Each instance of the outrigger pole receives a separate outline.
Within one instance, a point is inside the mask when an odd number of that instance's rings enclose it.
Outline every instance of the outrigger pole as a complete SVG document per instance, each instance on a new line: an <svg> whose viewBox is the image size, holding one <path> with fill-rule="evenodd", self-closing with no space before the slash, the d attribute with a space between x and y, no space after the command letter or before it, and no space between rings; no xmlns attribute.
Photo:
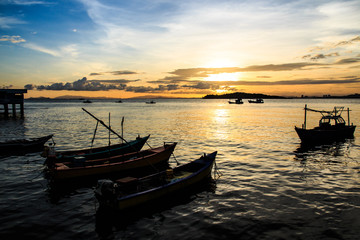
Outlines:
<svg viewBox="0 0 360 240"><path fill-rule="evenodd" d="M305 108L304 111L305 109L304 120L303 129L306 129L306 125L307 111L307 104L305 104Z"/></svg>
<svg viewBox="0 0 360 240"><path fill-rule="evenodd" d="M96 117L85 109L83 107L82 110L89 114L91 116L99 122L110 131L120 138L121 139L126 143L128 143L125 139L113 130L108 126L101 120Z"/></svg>

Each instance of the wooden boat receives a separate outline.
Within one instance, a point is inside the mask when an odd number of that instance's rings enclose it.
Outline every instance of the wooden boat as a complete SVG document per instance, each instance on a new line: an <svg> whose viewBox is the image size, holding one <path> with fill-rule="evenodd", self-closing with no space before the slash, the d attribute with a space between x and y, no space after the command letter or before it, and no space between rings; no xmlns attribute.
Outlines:
<svg viewBox="0 0 360 240"><path fill-rule="evenodd" d="M48 165L47 170L47 176L54 181L60 181L78 178L95 177L99 177L108 175L134 171L134 170L139 171L159 165L167 162L175 149L176 143L169 144L165 143L163 146L146 150L114 156L98 159L88 160L80 159L76 159L77 161L57 163L51 166Z"/></svg>
<svg viewBox="0 0 360 240"><path fill-rule="evenodd" d="M234 101L229 101L231 100L228 101L230 105L231 104L243 104L243 102L241 98L239 98Z"/></svg>
<svg viewBox="0 0 360 240"><path fill-rule="evenodd" d="M0 155L17 154L21 154L33 152L39 152L43 150L44 144L53 136L52 134L47 136L36 138L23 139L13 140L2 142L0 142Z"/></svg>
<svg viewBox="0 0 360 240"><path fill-rule="evenodd" d="M248 100L249 103L264 103L264 100L262 98L258 98L255 100Z"/></svg>
<svg viewBox="0 0 360 240"><path fill-rule="evenodd" d="M46 148L43 156L47 158L46 163L48 164L64 162L70 162L80 158L84 160L96 159L120 155L132 152L136 152L140 151L150 136L150 135L141 138L138 136L135 140L119 144L115 144L113 145L95 148L81 149L80 150L62 151L55 152L55 155L49 156L50 147Z"/></svg>
<svg viewBox="0 0 360 240"><path fill-rule="evenodd" d="M349 108L347 109L348 115L348 125L341 115L345 107L336 107L331 111L323 111L307 108L307 105L305 105L305 114L304 123L301 128L295 126L295 129L299 137L303 143L319 143L332 142L345 139L354 137L354 132L356 127L352 124L350 125L350 112ZM311 129L306 129L306 121L307 111L320 112L322 116L319 122L319 126Z"/></svg>
<svg viewBox="0 0 360 240"><path fill-rule="evenodd" d="M120 210L126 210L156 200L173 196L178 193L184 191L210 177L217 152L214 152L203 156L196 160L186 164L154 174L140 178L127 177L119 179L115 181L107 180L99 180L95 191L95 195L101 205Z"/></svg>

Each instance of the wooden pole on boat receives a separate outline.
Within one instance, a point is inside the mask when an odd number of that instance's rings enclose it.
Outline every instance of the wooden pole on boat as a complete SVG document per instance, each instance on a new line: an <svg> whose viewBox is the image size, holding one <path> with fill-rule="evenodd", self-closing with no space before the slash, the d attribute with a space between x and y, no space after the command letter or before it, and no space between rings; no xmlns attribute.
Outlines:
<svg viewBox="0 0 360 240"><path fill-rule="evenodd" d="M109 147L111 144L110 136L111 138L110 134L111 134L110 130L111 126L110 117L110 111L109 113Z"/></svg>
<svg viewBox="0 0 360 240"><path fill-rule="evenodd" d="M120 138L121 139L126 143L128 143L124 138L114 131L109 127L101 120L96 117L85 109L83 107L82 110L89 114L91 116L98 121L105 127L110 131Z"/></svg>
<svg viewBox="0 0 360 240"><path fill-rule="evenodd" d="M123 138L123 129L124 117L122 117L121 126L121 135Z"/></svg>
<svg viewBox="0 0 360 240"><path fill-rule="evenodd" d="M305 104L305 109L304 120L304 124L303 128L306 129L306 125L307 111L307 104Z"/></svg>
<svg viewBox="0 0 360 240"><path fill-rule="evenodd" d="M350 111L348 107L347 109L348 115L348 126L350 126L350 116L349 111Z"/></svg>

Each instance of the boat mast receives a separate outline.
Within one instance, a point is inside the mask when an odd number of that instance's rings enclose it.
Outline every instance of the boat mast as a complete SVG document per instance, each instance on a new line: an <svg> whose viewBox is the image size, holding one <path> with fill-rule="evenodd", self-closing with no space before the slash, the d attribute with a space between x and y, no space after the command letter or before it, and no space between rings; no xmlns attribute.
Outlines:
<svg viewBox="0 0 360 240"><path fill-rule="evenodd" d="M304 120L303 129L306 129L306 125L307 111L307 104L305 104L305 106L304 111L305 109Z"/></svg>
<svg viewBox="0 0 360 240"><path fill-rule="evenodd" d="M123 138L123 128L124 120L124 116L122 117L121 126L121 135ZM122 141L123 143L123 140Z"/></svg>
<svg viewBox="0 0 360 240"><path fill-rule="evenodd" d="M347 109L348 115L348 126L350 126L350 116L349 111L350 111L348 107Z"/></svg>
<svg viewBox="0 0 360 240"><path fill-rule="evenodd" d="M111 127L110 116L110 111L109 113L109 132L108 136L109 140L109 147L111 144L111 135L110 137L111 134L111 130L110 132Z"/></svg>
<svg viewBox="0 0 360 240"><path fill-rule="evenodd" d="M104 126L106 128L121 139L126 143L128 143L125 139L113 130L108 126L101 120L96 117L85 109L83 107L82 110L89 114L91 116Z"/></svg>

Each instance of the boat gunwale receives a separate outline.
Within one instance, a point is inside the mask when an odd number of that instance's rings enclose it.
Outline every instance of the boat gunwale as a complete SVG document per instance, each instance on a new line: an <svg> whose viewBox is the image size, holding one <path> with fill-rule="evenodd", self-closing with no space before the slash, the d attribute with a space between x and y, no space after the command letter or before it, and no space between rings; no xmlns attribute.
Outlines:
<svg viewBox="0 0 360 240"><path fill-rule="evenodd" d="M146 142L150 136L149 134L148 136L133 140L133 141L126 143L121 143L108 146L106 146L95 148L78 149L78 150L61 151L57 152L57 155L60 155L59 159L68 158L72 158L84 156L90 156L92 155L105 153L118 150L122 148L124 148L135 145L136 144L143 141ZM95 150L95 152L89 152L92 151Z"/></svg>
<svg viewBox="0 0 360 240"><path fill-rule="evenodd" d="M171 181L163 185L143 191L130 194L125 196L115 198L119 202L128 200L128 199L140 196L161 190L170 186L174 186L176 185L183 184L190 179L192 179L196 176L200 175L201 173L205 172L205 170L212 167L215 161L215 159L216 155L208 161L200 168L196 171L191 173L191 174L176 181ZM183 165L182 165L177 168L182 168L195 164L200 161L204 161L204 160L200 158L193 161ZM164 173L164 171L159 173L153 174L153 176L155 176L160 175ZM138 180L144 179L148 177L152 177L152 175L142 178ZM209 154L210 155L214 153Z"/></svg>
<svg viewBox="0 0 360 240"><path fill-rule="evenodd" d="M155 148L156 149L163 149L163 151L152 151L152 149L143 150L143 151L129 153L125 154L117 155L106 158L99 159L89 160L86 162L101 161L107 161L108 159L115 158L120 158L124 156L137 154L138 153L140 154L144 152L149 152L149 155L142 156L135 158L131 158L127 160L110 163L99 164L93 165L74 167L70 167L68 166L68 162L63 163L59 163L69 167L65 169L59 169L55 167L55 172L58 171L65 171L83 169L90 169L95 167L98 168L112 166L117 165L134 162L134 161L138 161L141 159L153 157L155 155L165 153L174 146L175 147L177 143L173 143L173 144L163 146Z"/></svg>

